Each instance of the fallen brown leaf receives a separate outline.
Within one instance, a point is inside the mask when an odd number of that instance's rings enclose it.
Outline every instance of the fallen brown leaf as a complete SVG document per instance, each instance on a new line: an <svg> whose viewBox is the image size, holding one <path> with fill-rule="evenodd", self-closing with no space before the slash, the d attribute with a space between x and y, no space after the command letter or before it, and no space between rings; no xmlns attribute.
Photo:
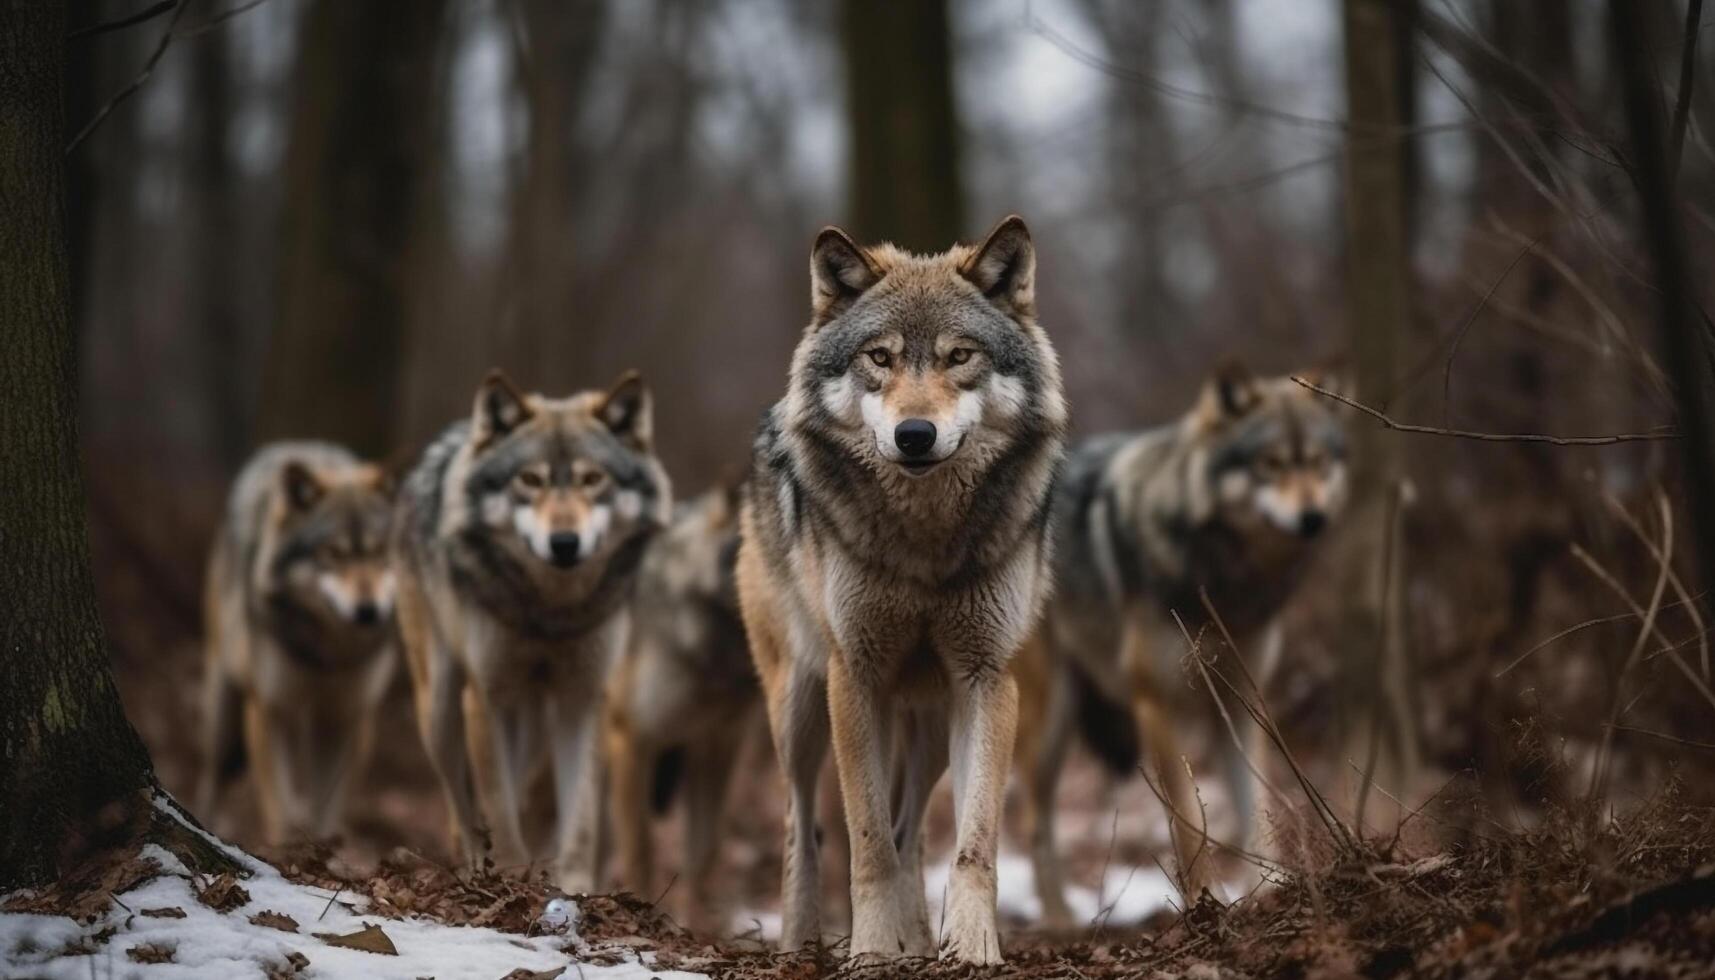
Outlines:
<svg viewBox="0 0 1715 980"><path fill-rule="evenodd" d="M173 962L176 948L160 944L141 944L127 949L127 956L133 961L144 964L159 964Z"/></svg>
<svg viewBox="0 0 1715 980"><path fill-rule="evenodd" d="M562 967L543 971L533 971L523 968L515 969L504 976L500 980L555 980L563 975L566 968Z"/></svg>
<svg viewBox="0 0 1715 980"><path fill-rule="evenodd" d="M229 912L249 902L251 897L231 873L222 873L211 880L205 885L195 886L196 896L201 903L219 912Z"/></svg>
<svg viewBox="0 0 1715 980"><path fill-rule="evenodd" d="M298 933L299 923L290 916L271 910L263 910L248 918L251 924L291 933Z"/></svg>
<svg viewBox="0 0 1715 980"><path fill-rule="evenodd" d="M140 913L143 917L169 919L181 919L186 918L186 913L182 908L176 907L143 908Z"/></svg>
<svg viewBox="0 0 1715 980"><path fill-rule="evenodd" d="M378 925L368 924L358 932L344 935L328 933L314 933L314 937L322 940L329 945L385 955L398 955L397 949L391 940Z"/></svg>

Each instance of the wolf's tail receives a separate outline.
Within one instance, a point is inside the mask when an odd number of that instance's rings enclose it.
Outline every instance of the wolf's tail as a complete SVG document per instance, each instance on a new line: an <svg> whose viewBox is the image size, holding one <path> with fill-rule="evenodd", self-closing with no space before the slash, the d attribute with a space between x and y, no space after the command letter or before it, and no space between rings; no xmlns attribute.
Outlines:
<svg viewBox="0 0 1715 980"><path fill-rule="evenodd" d="M1068 665L1073 680L1075 717L1079 734L1086 745L1097 758L1116 775L1130 775L1136 772L1141 758L1140 738L1134 718L1124 705L1116 703L1105 696L1087 674L1075 665Z"/></svg>

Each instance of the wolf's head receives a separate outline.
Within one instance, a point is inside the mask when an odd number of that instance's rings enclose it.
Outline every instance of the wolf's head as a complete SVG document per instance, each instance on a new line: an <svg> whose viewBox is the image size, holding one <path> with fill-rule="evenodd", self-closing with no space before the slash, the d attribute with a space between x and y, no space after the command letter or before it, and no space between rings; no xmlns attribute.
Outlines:
<svg viewBox="0 0 1715 980"><path fill-rule="evenodd" d="M940 255L914 256L888 245L862 248L838 228L823 229L810 257L814 317L795 354L790 409L796 423L828 436L887 480L978 472L1027 431L1060 431L1065 419L1056 359L1049 341L1034 320L1034 249L1026 224L1015 216L1002 221L978 247L959 245Z"/></svg>
<svg viewBox="0 0 1715 980"><path fill-rule="evenodd" d="M275 581L298 607L318 611L323 616L367 629L382 627L392 616L395 591L394 576L388 561L387 540L391 509L392 483L379 467L367 464L321 468L299 460L288 460L279 471L280 483L274 509L274 550L270 569Z"/></svg>
<svg viewBox="0 0 1715 980"><path fill-rule="evenodd" d="M1207 384L1187 422L1204 453L1211 506L1224 522L1241 530L1271 529L1307 539L1317 537L1340 513L1347 498L1346 430L1337 406L1285 377L1257 379L1236 364L1221 368ZM1324 387L1337 382L1317 379Z"/></svg>
<svg viewBox="0 0 1715 980"><path fill-rule="evenodd" d="M651 451L652 416L649 392L635 372L626 373L607 391L583 392L561 400L520 392L497 370L483 381L476 395L470 432L471 454L461 487L471 520L464 530L555 569L569 570L599 555L613 543L628 539L639 528L663 521L666 481Z"/></svg>

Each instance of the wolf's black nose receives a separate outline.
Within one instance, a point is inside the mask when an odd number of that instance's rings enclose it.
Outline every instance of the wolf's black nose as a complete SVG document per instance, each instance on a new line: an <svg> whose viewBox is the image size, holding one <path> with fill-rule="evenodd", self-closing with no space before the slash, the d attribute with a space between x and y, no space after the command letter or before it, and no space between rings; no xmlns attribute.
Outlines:
<svg viewBox="0 0 1715 980"><path fill-rule="evenodd" d="M936 441L937 431L934 423L923 419L908 419L901 422L896 426L895 435L896 444L902 453L911 458L921 457L931 451Z"/></svg>
<svg viewBox="0 0 1715 980"><path fill-rule="evenodd" d="M549 546L554 564L561 567L569 567L577 562L580 551L579 547L580 542L578 533L573 532L561 532L551 534L549 538Z"/></svg>
<svg viewBox="0 0 1715 980"><path fill-rule="evenodd" d="M1299 517L1299 532L1301 536L1308 538L1317 536L1326 526L1327 518L1325 514L1318 510L1306 510Z"/></svg>
<svg viewBox="0 0 1715 980"><path fill-rule="evenodd" d="M380 621L380 611L377 605L372 602L364 601L355 606L352 615L353 620L357 625L368 626L374 625Z"/></svg>

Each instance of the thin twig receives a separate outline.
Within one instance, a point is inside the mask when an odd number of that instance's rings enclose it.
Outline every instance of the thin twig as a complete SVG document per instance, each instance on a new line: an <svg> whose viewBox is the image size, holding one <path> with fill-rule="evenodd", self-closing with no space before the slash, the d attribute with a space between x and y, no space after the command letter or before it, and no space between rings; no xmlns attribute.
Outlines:
<svg viewBox="0 0 1715 980"><path fill-rule="evenodd" d="M1616 724L1611 724L1607 726L1609 730L1647 736L1679 745L1711 751L1715 751L1715 743L1702 742L1688 739L1662 732Z"/></svg>
<svg viewBox="0 0 1715 980"><path fill-rule="evenodd" d="M175 35L175 40L184 40L197 37L212 32L227 22L266 3L268 0L246 0L248 1L230 9L213 15L204 21Z"/></svg>
<svg viewBox="0 0 1715 980"><path fill-rule="evenodd" d="M1645 615L1645 611L1617 579L1586 550L1575 543L1571 547L1572 555L1632 608L1634 614L1641 620ZM1661 631L1660 625L1656 623L1652 632L1667 654L1692 686L1711 706L1715 709L1715 695L1683 658Z"/></svg>
<svg viewBox="0 0 1715 980"><path fill-rule="evenodd" d="M101 107L91 119L77 132L65 148L64 154L68 157L117 107L136 93L152 74L174 39L175 28L190 5L188 1L175 4L171 17L156 46L140 72Z"/></svg>
<svg viewBox="0 0 1715 980"><path fill-rule="evenodd" d="M1292 376L1291 380L1303 387L1357 410L1371 417L1388 429L1405 433L1433 435L1492 442L1545 443L1564 446L1608 445L1627 442L1678 439L1679 433L1673 430L1609 435L1568 437L1529 433L1491 433L1427 426L1398 422L1376 409L1319 386L1299 376Z"/></svg>
<svg viewBox="0 0 1715 980"><path fill-rule="evenodd" d="M70 41L117 31L150 20L172 9L179 4L182 0L161 0L161 1L137 13L120 18L99 23L72 31L67 34L66 40Z"/></svg>
<svg viewBox="0 0 1715 980"><path fill-rule="evenodd" d="M1618 723L1622 714L1621 697L1627 677L1637 663L1655 627L1662 600L1665 594L1672 560L1673 532L1672 509L1664 493L1657 498L1662 525L1661 536L1661 550L1657 555L1659 570L1638 634L1614 682L1614 694L1607 726L1604 730L1587 790L1587 798L1593 800L1606 783L1612 739L1612 726Z"/></svg>
<svg viewBox="0 0 1715 980"><path fill-rule="evenodd" d="M1678 601L1665 608L1683 605L1693 622L1699 646L1699 664L1705 682L1710 679L1710 650L1705 622L1697 602L1693 601L1682 579L1672 568L1671 563L1661 548L1653 543L1636 520L1612 493L1605 491L1602 496L1605 504L1640 540L1655 560L1666 569L1670 586L1674 588Z"/></svg>

